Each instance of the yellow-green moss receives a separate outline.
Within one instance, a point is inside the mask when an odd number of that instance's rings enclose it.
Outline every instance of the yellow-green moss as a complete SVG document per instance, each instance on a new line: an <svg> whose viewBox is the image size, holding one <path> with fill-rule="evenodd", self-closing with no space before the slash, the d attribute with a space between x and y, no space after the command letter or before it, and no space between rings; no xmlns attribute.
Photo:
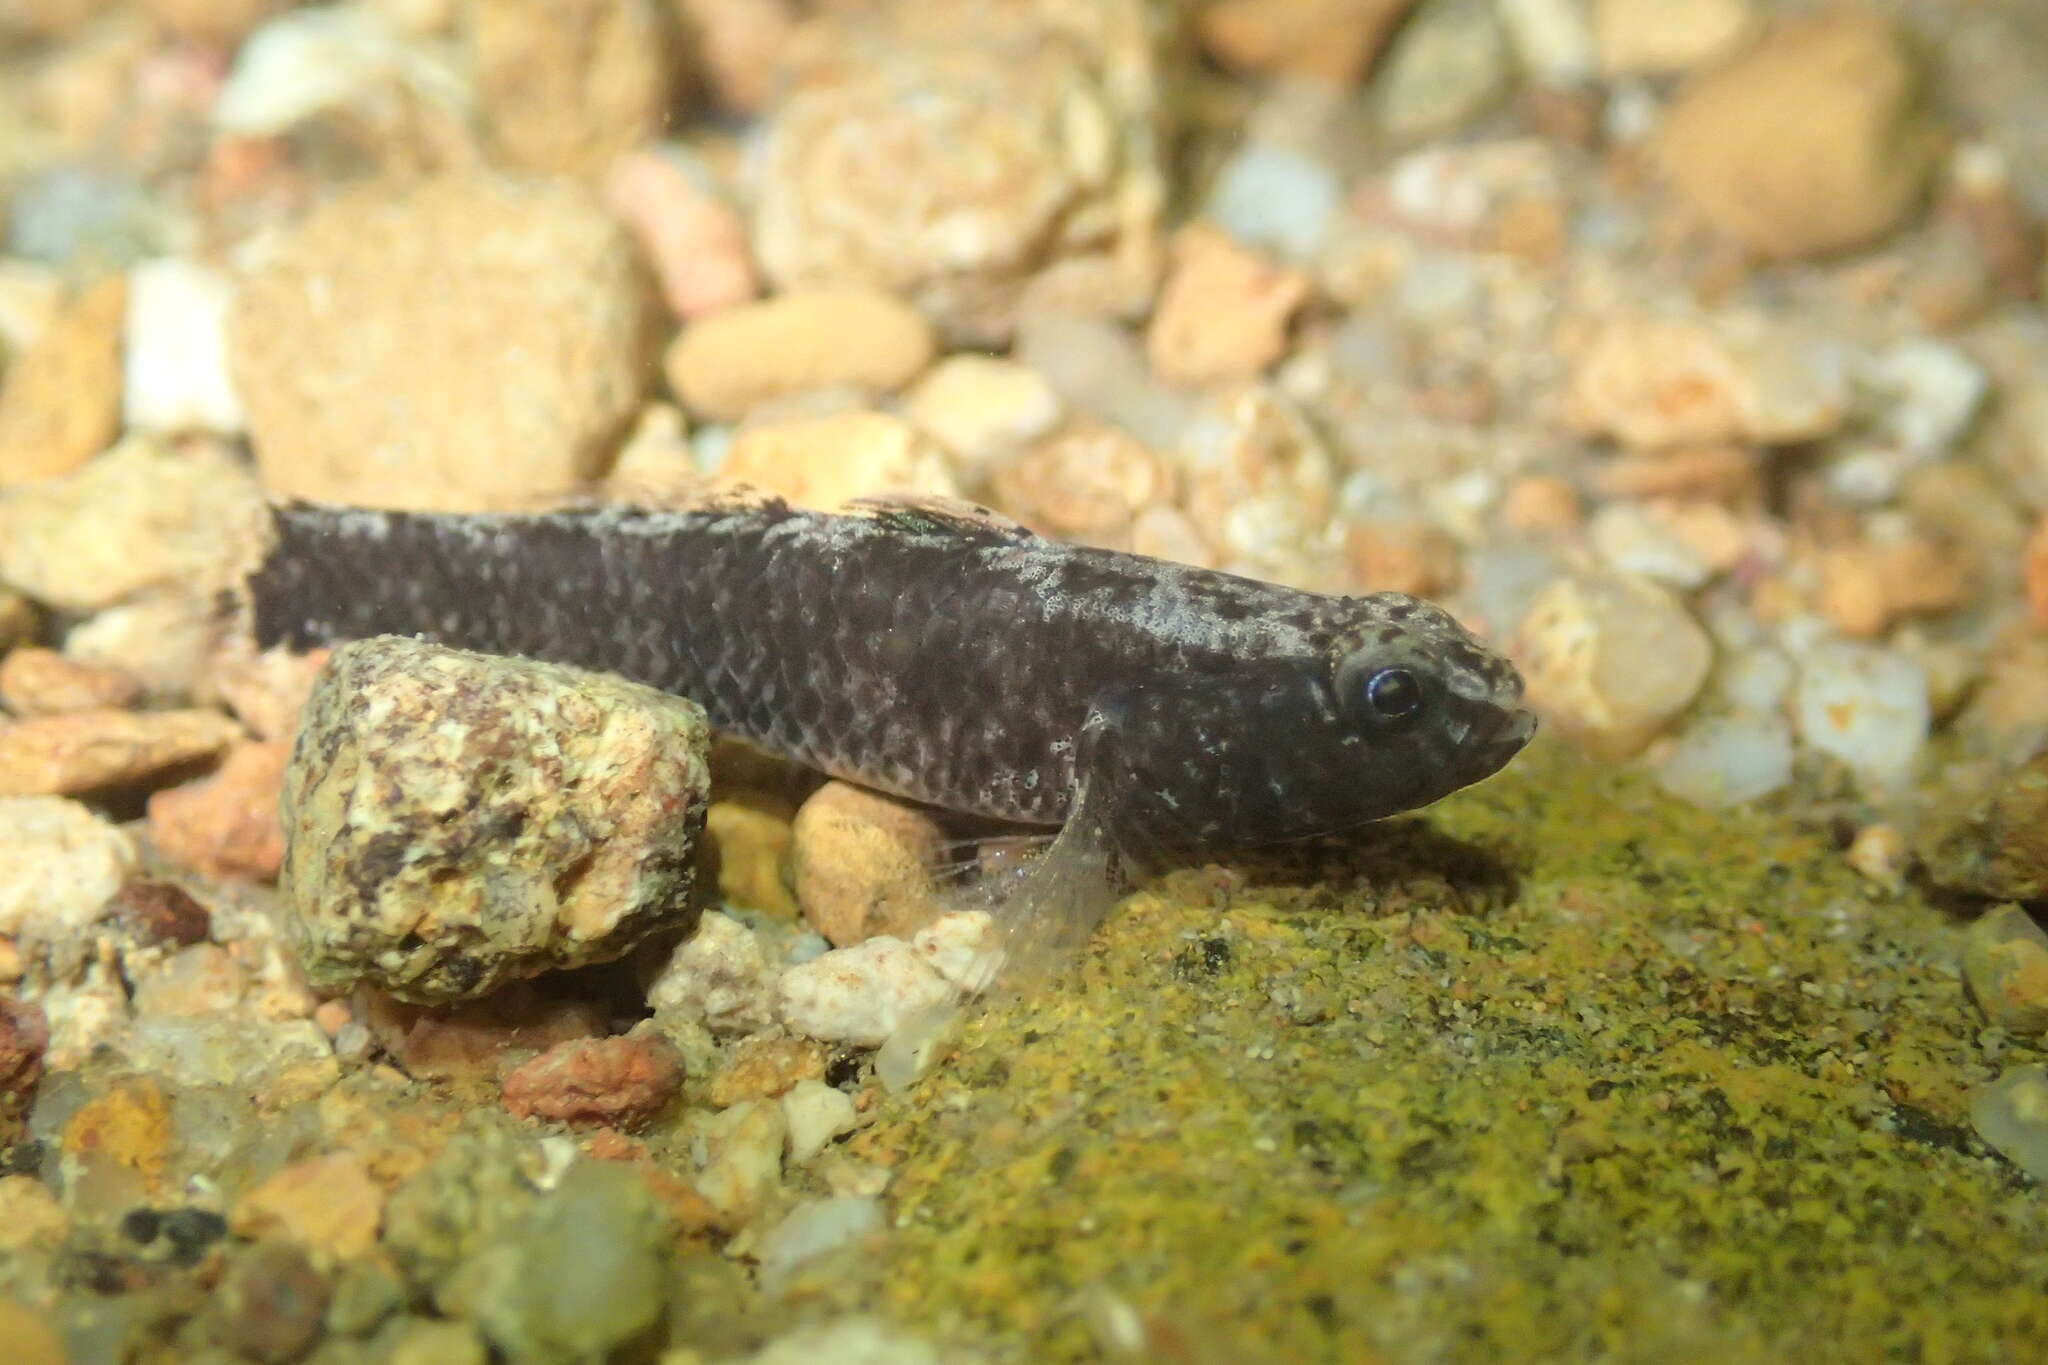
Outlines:
<svg viewBox="0 0 2048 1365"><path fill-rule="evenodd" d="M1525 1360L2022 1359L2048 1352L2048 1223L2035 1190L1970 1136L1963 1096L1994 1071L1973 1038L1981 1024L1958 981L1956 926L1917 898L1884 899L1858 882L1821 833L1769 815L1714 816L1662 799L1640 782L1540 747L1504 778L1349 846L1180 874L1133 898L1098 938L1073 981L974 1018L952 1057L862 1139L862 1148L898 1170L892 1193L902 1220L885 1274L889 1309L905 1320L1027 1360L1096 1359L1088 1316L1111 1304L1136 1312L1159 1359Z"/></svg>

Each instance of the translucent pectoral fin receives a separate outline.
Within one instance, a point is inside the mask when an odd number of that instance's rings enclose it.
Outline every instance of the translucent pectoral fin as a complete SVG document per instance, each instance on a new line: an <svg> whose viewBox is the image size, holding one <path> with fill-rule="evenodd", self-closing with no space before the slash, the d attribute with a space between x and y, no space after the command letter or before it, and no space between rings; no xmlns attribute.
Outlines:
<svg viewBox="0 0 2048 1365"><path fill-rule="evenodd" d="M993 915L998 948L986 957L975 990L1029 991L1048 982L1071 963L1115 902L1120 888L1115 851L1099 806L1084 789L1077 796L1068 821L1041 856L986 876L974 889L978 907Z"/></svg>

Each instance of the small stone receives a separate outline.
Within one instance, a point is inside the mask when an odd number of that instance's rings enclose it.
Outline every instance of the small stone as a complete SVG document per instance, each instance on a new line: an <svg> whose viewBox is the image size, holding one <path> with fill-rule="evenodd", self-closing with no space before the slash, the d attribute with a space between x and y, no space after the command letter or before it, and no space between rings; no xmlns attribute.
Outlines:
<svg viewBox="0 0 2048 1365"><path fill-rule="evenodd" d="M992 489L1004 510L1051 537L1091 544L1121 547L1140 512L1164 504L1172 497L1176 481L1169 461L1117 426L1089 419L1080 419L996 471Z"/></svg>
<svg viewBox="0 0 2048 1365"><path fill-rule="evenodd" d="M766 1101L745 1101L712 1115L703 1132L706 1162L695 1187L731 1224L745 1223L758 1211L780 1179L782 1157L787 1138L787 1125L780 1104Z"/></svg>
<svg viewBox="0 0 2048 1365"><path fill-rule="evenodd" d="M1303 77L1344 85L1359 81L1410 8L1414 0L1218 0L1199 9L1195 28L1205 51L1228 69L1247 74Z"/></svg>
<svg viewBox="0 0 2048 1365"><path fill-rule="evenodd" d="M77 1109L65 1123L59 1141L61 1150L88 1171L97 1169L127 1176L138 1198L153 1191L160 1183L172 1155L173 1137L170 1108L161 1086L153 1079L145 1077L118 1082Z"/></svg>
<svg viewBox="0 0 2048 1365"><path fill-rule="evenodd" d="M993 916L984 911L957 911L944 914L922 929L912 938L913 949L941 976L964 992L973 992L990 983L1002 959L1002 934Z"/></svg>
<svg viewBox="0 0 2048 1365"><path fill-rule="evenodd" d="M292 745L286 740L239 743L228 751L217 773L193 783L151 794L147 807L147 835L152 846L172 862L211 880L269 880L276 877L283 862L284 842L278 804Z"/></svg>
<svg viewBox="0 0 2048 1365"><path fill-rule="evenodd" d="M473 1327L466 1323L432 1320L420 1320L409 1323L398 1337L391 1342L387 1365L490 1365L490 1350Z"/></svg>
<svg viewBox="0 0 2048 1365"><path fill-rule="evenodd" d="M1859 378L1888 400L1878 418L1882 431L1898 449L1914 457L1929 458L1946 455L1972 424L1990 389L1988 371L1959 347L1928 337L1909 337L1895 343L1873 358Z"/></svg>
<svg viewBox="0 0 2048 1365"><path fill-rule="evenodd" d="M880 1201L871 1197L841 1196L801 1202L761 1240L759 1255L763 1284L771 1292L783 1285L805 1263L884 1231L886 1222Z"/></svg>
<svg viewBox="0 0 2048 1365"><path fill-rule="evenodd" d="M135 983L131 1003L137 1018L195 1018L226 1015L235 1011L247 985L247 975L227 949L210 943L199 943L173 953Z"/></svg>
<svg viewBox="0 0 2048 1365"><path fill-rule="evenodd" d="M1652 772L1660 786L1677 796L1703 808L1718 809L1746 804L1790 784L1793 770L1794 746L1791 727L1779 714L1763 711L1738 710L1730 714L1706 716L1687 725L1668 748L1657 755Z"/></svg>
<svg viewBox="0 0 2048 1365"><path fill-rule="evenodd" d="M228 368L227 324L234 293L232 283L211 268L182 258L163 258L138 264L131 270L125 333L122 412L128 428L172 432L203 430L226 436L238 435L243 427L243 410Z"/></svg>
<svg viewBox="0 0 2048 1365"><path fill-rule="evenodd" d="M97 920L135 866L135 849L127 834L76 802L56 797L0 797L0 934L17 935L34 922L58 936Z"/></svg>
<svg viewBox="0 0 2048 1365"><path fill-rule="evenodd" d="M784 1036L742 1040L725 1066L711 1078L706 1094L712 1106L723 1109L747 1100L779 1098L800 1082L823 1079L825 1072L825 1050L813 1040Z"/></svg>
<svg viewBox="0 0 2048 1365"><path fill-rule="evenodd" d="M780 1098L788 1130L788 1161L799 1165L809 1162L834 1139L853 1130L857 1122L857 1113L852 1097L818 1079L803 1079Z"/></svg>
<svg viewBox="0 0 2048 1365"><path fill-rule="evenodd" d="M671 386L692 410L714 420L734 420L773 398L839 386L888 393L910 382L929 365L936 344L930 325L912 309L884 292L860 289L797 291L701 317L689 324L668 351L664 364Z"/></svg>
<svg viewBox="0 0 2048 1365"><path fill-rule="evenodd" d="M69 476L0 494L0 579L43 603L66 610L93 611L153 587L216 577L227 545L253 543L264 507L255 482L231 455L209 443L173 451L146 437L131 437Z"/></svg>
<svg viewBox="0 0 2048 1365"><path fill-rule="evenodd" d="M1249 141L1236 149L1218 171L1203 206L1203 216L1244 246L1275 252L1285 260L1309 261L1328 240L1343 199L1343 186L1334 168L1306 152L1261 141Z"/></svg>
<svg viewBox="0 0 2048 1365"><path fill-rule="evenodd" d="M578 1040L560 1044L508 1073L501 1088L504 1106L515 1115L578 1124L597 1124L629 1128L641 1126L661 1111L679 1092L683 1078L682 1059L673 1047L657 1034L638 1033L619 1037Z"/></svg>
<svg viewBox="0 0 2048 1365"><path fill-rule="evenodd" d="M1928 736L1930 712L1926 672L1918 662L1901 653L1858 643L1827 643L1814 647L1804 658L1794 703L1795 719L1806 745L1842 761L1866 783L1882 789L1897 789L1910 775Z"/></svg>
<svg viewBox="0 0 2048 1365"><path fill-rule="evenodd" d="M1512 45L1517 62L1541 92L1577 92L1595 77L1596 47L1582 0L1499 0L1500 21Z"/></svg>
<svg viewBox="0 0 2048 1365"><path fill-rule="evenodd" d="M404 188L369 188L329 196L244 283L230 325L231 358L264 484L279 495L366 505L461 510L518 505L566 492L600 473L620 429L637 408L642 390L649 299L630 241L593 195L570 183L477 175L428 176Z"/></svg>
<svg viewBox="0 0 2048 1365"><path fill-rule="evenodd" d="M704 178L662 151L636 150L614 162L605 181L605 200L633 232L654 271L664 298L673 314L686 321L754 301L759 291L740 212L703 184Z"/></svg>
<svg viewBox="0 0 2048 1365"><path fill-rule="evenodd" d="M2048 900L2048 749L2037 748L2027 759L1996 764L1987 779L1951 793L1932 810L1916 839L1916 848L1930 880L1937 885L1982 896L2016 900ZM2038 680L2027 689L2031 701L2038 705Z"/></svg>
<svg viewBox="0 0 2048 1365"><path fill-rule="evenodd" d="M199 710L144 712L97 710L0 723L0 796L70 795L141 782L168 769L216 756L240 736L240 727L219 712Z"/></svg>
<svg viewBox="0 0 2048 1365"><path fill-rule="evenodd" d="M1662 449L1742 441L1785 444L1827 436L1837 429L1847 415L1851 396L1844 350L1744 313L1691 319L1626 320L1606 325L1574 366L1566 402L1568 417L1583 430L1613 437L1636 449Z"/></svg>
<svg viewBox="0 0 2048 1365"><path fill-rule="evenodd" d="M1986 912L1971 924L1966 937L1963 962L1965 979L1973 996L1991 1024L2021 1037L2033 1037L2048 1031L2048 934L2020 905L2004 904Z"/></svg>
<svg viewBox="0 0 2048 1365"><path fill-rule="evenodd" d="M316 1265L326 1266L363 1257L375 1247L383 1215L385 1192L360 1155L349 1152L336 1152L301 1160L281 1169L237 1200L229 1220L235 1235L253 1240L276 1236L294 1244L310 1256Z"/></svg>
<svg viewBox="0 0 2048 1365"><path fill-rule="evenodd" d="M1634 755L1690 704L1705 682L1714 655L1710 640L1681 602L1664 589L1643 579L1620 577L1584 578L1559 578L1530 604L1511 641L1510 652L1523 669L1532 706L1568 735L1613 758Z"/></svg>
<svg viewBox="0 0 2048 1365"><path fill-rule="evenodd" d="M718 471L721 481L746 485L782 497L796 505L823 510L838 509L855 498L894 494L956 495L957 485L944 452L901 418L877 412L859 411L768 423L743 429Z"/></svg>
<svg viewBox="0 0 2048 1365"><path fill-rule="evenodd" d="M1060 397L1037 372L1015 361L974 354L960 354L943 359L903 397L903 416L941 444L969 472L984 472L1049 433L1064 414Z"/></svg>
<svg viewBox="0 0 2048 1365"><path fill-rule="evenodd" d="M799 913L791 882L790 865L793 808L783 801L747 792L742 798L712 801L707 813L705 838L717 857L719 895L727 902L793 920Z"/></svg>
<svg viewBox="0 0 2048 1365"><path fill-rule="evenodd" d="M135 705L143 692L138 680L121 670L76 662L51 649L31 647L13 650L0 660L0 704L18 716L27 717L102 709L122 709Z"/></svg>
<svg viewBox="0 0 2048 1365"><path fill-rule="evenodd" d="M852 947L833 950L784 972L776 987L779 1015L789 1027L809 1037L872 1047L882 1045L907 1017L951 1000L956 991L910 944L897 937L877 935Z"/></svg>
<svg viewBox="0 0 2048 1365"><path fill-rule="evenodd" d="M618 958L651 932L688 923L696 840L708 791L708 731L696 704L607 675L451 650L384 636L337 649L311 696L284 787L285 861L282 876L291 933L313 986L333 989L365 979L407 1000L472 999L516 978Z"/></svg>
<svg viewBox="0 0 2048 1365"><path fill-rule="evenodd" d="M1413 143L1452 133L1501 101L1506 95L1511 77L1510 54L1493 5L1482 0L1440 0L1421 6L1415 16L1398 31L1372 83L1380 128L1398 143Z"/></svg>
<svg viewBox="0 0 2048 1365"><path fill-rule="evenodd" d="M771 102L783 53L799 20L792 0L678 0L677 8L694 36L696 53L712 91L721 107L736 113L757 114Z"/></svg>
<svg viewBox="0 0 2048 1365"><path fill-rule="evenodd" d="M1906 873L1911 860L1910 850L1904 835L1897 827L1882 823L1873 823L1858 830L1843 856L1849 866L1869 883L1888 894L1896 895L1904 888Z"/></svg>
<svg viewBox="0 0 2048 1365"><path fill-rule="evenodd" d="M2035 1181L2048 1180L2048 1066L2027 1065L2007 1069L1997 1080L1973 1093L1970 1106L1972 1125L1979 1137Z"/></svg>
<svg viewBox="0 0 2048 1365"><path fill-rule="evenodd" d="M465 7L465 27L480 112L506 165L523 171L597 177L625 151L659 134L672 109L676 60L667 43L672 27L653 0L483 0Z"/></svg>
<svg viewBox="0 0 2048 1365"><path fill-rule="evenodd" d="M423 1080L495 1081L513 1050L544 1050L565 1042L602 1035L609 1024L602 1010L592 1002L544 995L529 982L514 982L482 999L433 1008L407 1004L369 986L358 986L351 996L351 1029L362 1027L365 1043L373 1039L406 1075Z"/></svg>
<svg viewBox="0 0 2048 1365"><path fill-rule="evenodd" d="M1714 571L1710 563L1636 504L1615 501L1597 510L1588 529L1592 544L1609 565L1621 573L1634 575L1687 592L1706 583Z"/></svg>
<svg viewBox="0 0 2048 1365"><path fill-rule="evenodd" d="M49 1028L41 1010L31 1002L0 993L0 1147L19 1141L44 1069L44 1058L49 1042Z"/></svg>
<svg viewBox="0 0 2048 1365"><path fill-rule="evenodd" d="M776 973L755 934L731 916L715 911L704 911L693 934L678 945L646 991L657 1025L666 1028L702 1027L723 1034L749 1034L772 1024Z"/></svg>
<svg viewBox="0 0 2048 1365"><path fill-rule="evenodd" d="M214 652L209 659L209 677L219 695L236 717L258 738L265 741L292 740L306 699L332 651L322 647L300 655L279 649L255 653L224 648Z"/></svg>
<svg viewBox="0 0 2048 1365"><path fill-rule="evenodd" d="M1896 229L1923 196L1936 161L1942 131L1925 106L1927 83L1895 22L1870 9L1839 9L1783 22L1736 59L1693 78L1671 105L1659 137L1664 163L1681 193L1711 222L1759 255L1780 259L1815 256L1863 245Z"/></svg>
<svg viewBox="0 0 2048 1365"><path fill-rule="evenodd" d="M146 704L164 706L188 704L210 686L210 665L218 635L217 604L207 594L193 591L194 583L146 591L135 598L99 611L64 635L61 647L65 657L79 663L123 671L143 684Z"/></svg>
<svg viewBox="0 0 2048 1365"><path fill-rule="evenodd" d="M1219 229L1196 223L1176 234L1172 266L1146 335L1147 351L1156 372L1170 382L1189 386L1253 378L1285 353L1289 320L1307 297L1309 285L1305 272L1275 264L1229 240Z"/></svg>
<svg viewBox="0 0 2048 1365"><path fill-rule="evenodd" d="M0 388L0 488L62 476L78 468L112 442L120 429L121 339L127 292L125 279L117 275L103 280L65 308L32 346L5 368L5 386Z"/></svg>
<svg viewBox="0 0 2048 1365"><path fill-rule="evenodd" d="M300 1249L276 1242L254 1248L233 1267L218 1291L226 1345L244 1356L266 1365L288 1365L306 1355L317 1339L332 1287Z"/></svg>
<svg viewBox="0 0 2048 1365"><path fill-rule="evenodd" d="M799 1328L781 1335L746 1360L748 1365L817 1365L826 1361L836 1365L941 1365L941 1353L925 1341L874 1317L849 1316Z"/></svg>
<svg viewBox="0 0 2048 1365"><path fill-rule="evenodd" d="M820 788L800 808L793 824L792 861L796 897L807 921L836 946L843 947L880 934L907 935L930 916L935 906L931 870L943 854L944 834L928 812L849 784L833 781Z"/></svg>
<svg viewBox="0 0 2048 1365"><path fill-rule="evenodd" d="M1579 493L1569 480L1553 475L1526 475L1510 483L1502 497L1500 513L1503 526L1526 535L1550 535L1576 531L1582 519Z"/></svg>
<svg viewBox="0 0 2048 1365"><path fill-rule="evenodd" d="M0 1253L16 1255L26 1252L54 1252L71 1232L72 1219L54 1192L34 1176L27 1175L0 1175ZM0 1340L14 1341L4 1327L0 1327Z"/></svg>
<svg viewBox="0 0 2048 1365"><path fill-rule="evenodd" d="M1591 21L1601 72L1610 78L1670 75L1701 67L1730 53L1751 36L1757 21L1755 0L1594 0Z"/></svg>
<svg viewBox="0 0 2048 1365"><path fill-rule="evenodd" d="M234 50L234 62L210 110L213 128L233 139L260 145L325 114L346 118L379 103L409 105L405 113L428 125L419 135L424 142L434 127L435 104L456 77L445 61L429 57L395 30L381 12L404 0L387 0L383 5L341 5L289 10L265 23ZM407 145L402 154L417 158L419 150Z"/></svg>

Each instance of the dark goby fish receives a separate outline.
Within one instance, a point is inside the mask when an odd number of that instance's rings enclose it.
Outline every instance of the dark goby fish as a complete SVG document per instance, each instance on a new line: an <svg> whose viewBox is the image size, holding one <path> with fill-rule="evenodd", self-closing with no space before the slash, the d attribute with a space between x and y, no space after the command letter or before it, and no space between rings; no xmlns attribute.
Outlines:
<svg viewBox="0 0 2048 1365"><path fill-rule="evenodd" d="M1153 559L1049 541L964 503L879 500L836 515L792 508L780 501L739 498L682 511L611 507L528 514L409 514L298 504L275 510L277 539L250 583L257 643L301 648L390 632L613 672L699 701L715 726L839 778L950 809L1062 830L1010 899L1027 911L1011 929L1012 958L1039 957L1086 932L1110 901L1111 869L1119 855L1187 856L1337 831L1423 805L1498 771L1534 733L1517 672L1436 607L1405 595L1327 596Z"/></svg>

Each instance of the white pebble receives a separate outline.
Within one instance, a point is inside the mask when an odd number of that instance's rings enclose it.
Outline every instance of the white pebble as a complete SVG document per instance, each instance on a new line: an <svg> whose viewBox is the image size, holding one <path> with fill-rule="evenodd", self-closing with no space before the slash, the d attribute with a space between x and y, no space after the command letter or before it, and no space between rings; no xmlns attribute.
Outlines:
<svg viewBox="0 0 2048 1365"><path fill-rule="evenodd" d="M1873 359L1867 367L1863 379L1891 399L1888 408L1880 414L1880 426L1903 451L1929 459L1946 453L1967 430L1989 390L1989 379L1984 369L1957 346L1928 337L1906 337Z"/></svg>
<svg viewBox="0 0 2048 1365"><path fill-rule="evenodd" d="M1815 646L1805 657L1794 703L1800 735L1808 746L1841 760L1865 782L1881 788L1897 787L1909 776L1927 738L1930 709L1926 671L1921 664L1902 653L1869 645L1834 642Z"/></svg>
<svg viewBox="0 0 2048 1365"><path fill-rule="evenodd" d="M1973 1093L1970 1106L1972 1125L1981 1138L2036 1181L2048 1180L2048 1069L2037 1064L2008 1069L1995 1081Z"/></svg>
<svg viewBox="0 0 2048 1365"><path fill-rule="evenodd" d="M166 431L201 430L233 436L244 429L244 414L227 361L226 328L235 291L225 275L183 258L162 258L137 264L130 272L125 325L123 393L124 416L128 427Z"/></svg>
<svg viewBox="0 0 2048 1365"><path fill-rule="evenodd" d="M873 937L851 947L834 950L784 972L777 988L778 1009L784 1022L794 1030L817 1040L848 1042L865 1046L880 1046L910 1015L952 999L955 990L904 940L886 935Z"/></svg>
<svg viewBox="0 0 2048 1365"><path fill-rule="evenodd" d="M131 837L78 802L55 796L0 797L0 934L17 935L28 929L54 938L94 922L134 869L136 857Z"/></svg>
<svg viewBox="0 0 2048 1365"><path fill-rule="evenodd" d="M264 23L243 43L211 112L219 130L242 137L275 137L316 114L356 106L379 85L396 84L454 113L468 99L461 83L448 66L398 37L375 11L361 6L341 4L295 10Z"/></svg>
<svg viewBox="0 0 2048 1365"><path fill-rule="evenodd" d="M647 999L659 1026L671 1022L699 1023L718 1033L750 1033L772 1023L772 995L775 973L757 936L733 917L716 911L705 911L691 937L678 946L648 989Z"/></svg>
<svg viewBox="0 0 2048 1365"><path fill-rule="evenodd" d="M858 1121L854 1103L848 1095L820 1080L809 1078L799 1081L780 1099L787 1126L788 1160L797 1164L808 1162L839 1136L852 1131Z"/></svg>
<svg viewBox="0 0 2048 1365"><path fill-rule="evenodd" d="M1298 260L1311 256L1326 242L1343 193L1337 176L1330 166L1309 154L1255 141L1240 148L1224 164L1210 189L1205 214L1238 241Z"/></svg>
<svg viewBox="0 0 2048 1365"><path fill-rule="evenodd" d="M801 1202L763 1238L758 1252L763 1283L773 1293L802 1264L883 1229L885 1222L880 1202L872 1197L842 1196ZM808 1361L840 1358L835 1356L817 1355L804 1357Z"/></svg>
<svg viewBox="0 0 2048 1365"><path fill-rule="evenodd" d="M912 940L913 949L941 976L963 991L973 991L988 983L1001 956L1001 937L992 915L985 911L954 911L938 917L916 934Z"/></svg>
<svg viewBox="0 0 2048 1365"><path fill-rule="evenodd" d="M1726 654L1717 667L1714 679L1715 690L1736 708L1763 714L1780 710L1795 681L1796 669L1781 651L1767 646L1751 646Z"/></svg>
<svg viewBox="0 0 2048 1365"><path fill-rule="evenodd" d="M1588 530L1594 547L1612 567L1686 591L1703 585L1712 574L1711 566L1668 530L1654 522L1636 504L1619 501L1603 505L1594 515Z"/></svg>
<svg viewBox="0 0 2048 1365"><path fill-rule="evenodd" d="M1497 0L1499 15L1522 66L1537 84L1562 88L1576 87L1591 81L1597 59L1593 34L1579 0Z"/></svg>
<svg viewBox="0 0 2048 1365"><path fill-rule="evenodd" d="M1705 717L1687 726L1653 771L1660 786L1683 799L1703 807L1718 808L1743 804L1785 786L1792 778L1793 746L1790 725L1776 714L1740 711L1730 714Z"/></svg>
<svg viewBox="0 0 2048 1365"><path fill-rule="evenodd" d="M772 1342L753 1355L745 1358L745 1365L940 1365L940 1356L932 1346L875 1318L854 1316L798 1328Z"/></svg>

